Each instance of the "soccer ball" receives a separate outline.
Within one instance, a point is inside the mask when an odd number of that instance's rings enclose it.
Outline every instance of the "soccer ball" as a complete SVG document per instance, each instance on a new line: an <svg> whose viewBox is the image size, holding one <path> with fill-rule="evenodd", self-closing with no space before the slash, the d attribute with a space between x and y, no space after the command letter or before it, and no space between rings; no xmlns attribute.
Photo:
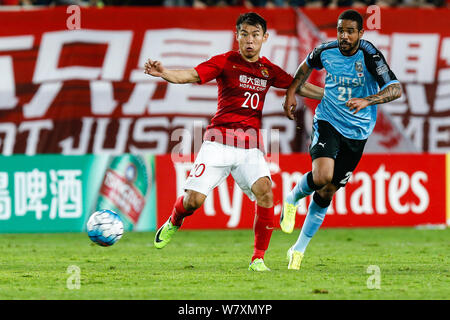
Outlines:
<svg viewBox="0 0 450 320"><path fill-rule="evenodd" d="M87 223L87 230L89 238L95 243L101 246L110 246L117 242L122 237L124 228L123 223L119 215L113 211L104 209L99 211L94 212L90 217Z"/></svg>

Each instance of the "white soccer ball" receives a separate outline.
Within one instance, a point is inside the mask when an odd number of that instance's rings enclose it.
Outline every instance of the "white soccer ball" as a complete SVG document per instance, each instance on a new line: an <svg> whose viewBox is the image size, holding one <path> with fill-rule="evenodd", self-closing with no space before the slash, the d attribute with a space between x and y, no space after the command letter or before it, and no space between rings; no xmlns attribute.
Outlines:
<svg viewBox="0 0 450 320"><path fill-rule="evenodd" d="M122 220L118 214L111 210L104 209L99 211L94 212L90 217L87 223L87 230L89 238L95 243L101 246L110 246L117 242L122 237L124 228Z"/></svg>

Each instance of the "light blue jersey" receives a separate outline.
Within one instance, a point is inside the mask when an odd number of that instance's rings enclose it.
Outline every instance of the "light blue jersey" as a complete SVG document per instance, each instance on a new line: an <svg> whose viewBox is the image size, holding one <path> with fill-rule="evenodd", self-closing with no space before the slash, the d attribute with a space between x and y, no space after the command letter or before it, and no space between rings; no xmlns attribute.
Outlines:
<svg viewBox="0 0 450 320"><path fill-rule="evenodd" d="M386 62L382 54L369 42L365 40L360 40L359 48L353 56L345 56L340 52L337 40L330 42L324 43L316 48L307 56L306 63L311 68L320 69L325 68L326 72L324 96L317 108L314 116L316 120L324 120L328 122L339 132L347 138L361 140L367 139L375 125L377 113L377 105L368 106L355 114L345 105L350 98L363 98L377 93L389 85L398 81Z"/></svg>

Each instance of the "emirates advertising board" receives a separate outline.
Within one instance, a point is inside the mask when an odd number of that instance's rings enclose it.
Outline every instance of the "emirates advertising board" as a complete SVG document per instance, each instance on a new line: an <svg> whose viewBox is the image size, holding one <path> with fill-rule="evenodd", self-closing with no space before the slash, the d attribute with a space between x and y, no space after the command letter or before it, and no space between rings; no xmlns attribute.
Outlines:
<svg viewBox="0 0 450 320"><path fill-rule="evenodd" d="M403 154L401 155L365 155L345 187L340 189L335 196L323 224L324 227L374 227L439 225L446 223L446 199L445 195L446 183L444 176L446 162L445 155L425 155ZM230 176L229 178L216 188L206 199L204 205L184 221L183 228L192 229L215 228L219 229L234 228L253 228L255 204L248 199ZM157 212L157 224L161 225L167 220L177 196L183 194L183 183L190 172L192 161L172 161L170 156L156 156L156 180L165 182L158 184L157 197L158 201ZM309 155L303 154L270 156L278 161L270 162L272 176L276 218L281 213L282 200L303 175L312 169ZM301 200L297 213L296 227L300 227L303 223L311 196Z"/></svg>

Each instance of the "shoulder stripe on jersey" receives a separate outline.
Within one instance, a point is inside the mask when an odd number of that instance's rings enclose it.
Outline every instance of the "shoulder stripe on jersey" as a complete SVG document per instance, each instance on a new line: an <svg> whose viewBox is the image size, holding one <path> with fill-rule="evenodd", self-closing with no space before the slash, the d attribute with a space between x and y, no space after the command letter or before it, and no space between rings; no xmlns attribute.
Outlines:
<svg viewBox="0 0 450 320"><path fill-rule="evenodd" d="M338 47L338 42L337 40L333 40L335 41L325 42L323 43L317 47L321 51L329 49L336 48Z"/></svg>
<svg viewBox="0 0 450 320"><path fill-rule="evenodd" d="M336 48L338 47L338 43L337 40L333 40L335 41L326 42L314 48L314 50L307 56L306 61L308 67L313 68L319 70L323 68L323 66L321 60L321 53L325 50L329 49Z"/></svg>
<svg viewBox="0 0 450 320"><path fill-rule="evenodd" d="M379 87L384 89L388 85L394 82L391 81L398 81L395 75L390 68L385 59L382 53L370 42L366 40L361 40L360 44L360 48L364 56L364 60L366 65L367 70L370 72L378 84Z"/></svg>
<svg viewBox="0 0 450 320"><path fill-rule="evenodd" d="M360 41L360 48L365 51L369 54L374 54L378 51L374 45L370 42L366 40L362 39Z"/></svg>

